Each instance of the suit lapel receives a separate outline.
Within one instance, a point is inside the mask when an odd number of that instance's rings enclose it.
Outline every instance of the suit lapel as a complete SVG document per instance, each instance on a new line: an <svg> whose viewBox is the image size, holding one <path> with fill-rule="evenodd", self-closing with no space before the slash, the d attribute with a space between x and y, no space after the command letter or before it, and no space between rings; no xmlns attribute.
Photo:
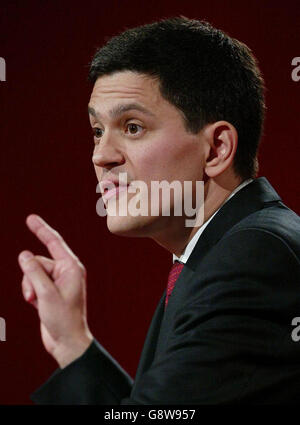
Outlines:
<svg viewBox="0 0 300 425"><path fill-rule="evenodd" d="M150 366L153 360L157 344L157 340L159 333L162 319L164 312L164 307L165 295L163 295L159 302L151 322L145 341L139 363L135 378L135 385L137 381L138 383L139 378Z"/></svg>

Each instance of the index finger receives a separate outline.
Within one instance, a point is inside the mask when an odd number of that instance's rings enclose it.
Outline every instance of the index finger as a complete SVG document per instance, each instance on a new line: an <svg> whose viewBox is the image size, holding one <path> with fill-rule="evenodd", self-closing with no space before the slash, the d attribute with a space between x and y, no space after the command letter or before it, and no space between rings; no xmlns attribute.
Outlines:
<svg viewBox="0 0 300 425"><path fill-rule="evenodd" d="M35 214L31 214L26 218L26 223L29 228L37 237L47 248L49 252L55 260L62 260L71 258L76 259L77 258L58 232L51 227L39 216Z"/></svg>

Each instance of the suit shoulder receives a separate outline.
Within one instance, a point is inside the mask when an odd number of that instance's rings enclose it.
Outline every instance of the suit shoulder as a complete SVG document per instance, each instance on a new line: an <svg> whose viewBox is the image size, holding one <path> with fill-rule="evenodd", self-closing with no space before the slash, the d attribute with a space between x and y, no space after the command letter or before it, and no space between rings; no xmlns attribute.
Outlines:
<svg viewBox="0 0 300 425"><path fill-rule="evenodd" d="M293 251L298 259L300 259L300 217L293 211L287 207L281 202L275 202L277 203L269 206L266 203L266 207L253 213L246 217L230 229L224 236L225 237L229 236L237 232L241 232L240 236L246 238L249 233L244 230L255 230L260 231L260 238L262 234L268 235L268 239L276 239L286 245L289 249Z"/></svg>

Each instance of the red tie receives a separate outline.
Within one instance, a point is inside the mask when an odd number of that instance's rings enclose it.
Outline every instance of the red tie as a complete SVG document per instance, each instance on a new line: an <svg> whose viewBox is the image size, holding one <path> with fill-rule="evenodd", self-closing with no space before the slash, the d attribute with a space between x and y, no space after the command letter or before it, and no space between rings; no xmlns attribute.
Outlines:
<svg viewBox="0 0 300 425"><path fill-rule="evenodd" d="M165 305L165 309L167 305L169 298L170 297L173 290L176 282L182 269L184 266L184 264L177 261L176 260L173 264L168 277L168 281L166 294Z"/></svg>

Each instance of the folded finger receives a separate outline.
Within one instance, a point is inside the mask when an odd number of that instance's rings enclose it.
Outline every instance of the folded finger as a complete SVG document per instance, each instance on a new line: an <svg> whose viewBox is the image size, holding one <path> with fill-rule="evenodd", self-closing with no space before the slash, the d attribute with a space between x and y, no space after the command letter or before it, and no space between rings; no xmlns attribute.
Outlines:
<svg viewBox="0 0 300 425"><path fill-rule="evenodd" d="M24 273L22 283L22 290L24 298L29 302L36 299L36 295L32 284L28 277ZM37 255L35 258L42 265L44 269L48 274L52 274L53 273L54 265L54 261L49 259L46 257Z"/></svg>
<svg viewBox="0 0 300 425"><path fill-rule="evenodd" d="M37 298L35 292L31 283L26 275L23 275L22 284L22 292L24 297L27 302L31 304L36 308L37 308Z"/></svg>
<svg viewBox="0 0 300 425"><path fill-rule="evenodd" d="M36 298L36 295L34 291L32 283L30 281L26 275L24 273L22 281L22 292L25 299L25 300L29 302Z"/></svg>
<svg viewBox="0 0 300 425"><path fill-rule="evenodd" d="M43 268L39 261L36 260L33 254L29 251L23 251L19 256L19 263L21 267L23 272L31 283L36 294L37 298L44 297L44 296L57 293L57 289L53 282Z"/></svg>

